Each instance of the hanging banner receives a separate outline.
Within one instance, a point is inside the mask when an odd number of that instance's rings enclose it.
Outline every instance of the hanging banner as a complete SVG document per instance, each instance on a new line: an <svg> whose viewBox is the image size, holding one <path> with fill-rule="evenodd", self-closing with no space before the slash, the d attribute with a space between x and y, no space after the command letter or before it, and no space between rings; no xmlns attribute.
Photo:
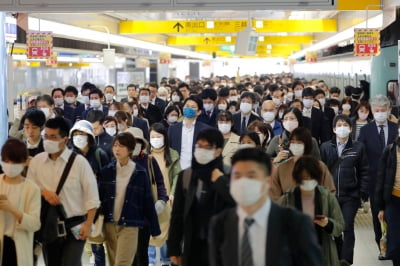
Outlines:
<svg viewBox="0 0 400 266"><path fill-rule="evenodd" d="M379 55L380 51L380 30L378 29L355 29L354 38L354 55L357 56L372 56Z"/></svg>
<svg viewBox="0 0 400 266"><path fill-rule="evenodd" d="M171 54L167 53L160 53L159 56L159 63L162 64L170 64L171 62Z"/></svg>
<svg viewBox="0 0 400 266"><path fill-rule="evenodd" d="M53 42L53 37L52 32L30 31L28 31L27 34L26 38L27 46L27 57L31 59L48 58L53 55L52 54Z"/></svg>

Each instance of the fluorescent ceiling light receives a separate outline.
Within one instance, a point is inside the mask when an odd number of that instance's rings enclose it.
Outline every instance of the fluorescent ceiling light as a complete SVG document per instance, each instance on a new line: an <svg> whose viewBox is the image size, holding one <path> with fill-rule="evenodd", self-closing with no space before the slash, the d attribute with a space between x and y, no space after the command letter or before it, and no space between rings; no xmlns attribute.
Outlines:
<svg viewBox="0 0 400 266"><path fill-rule="evenodd" d="M259 42L263 42L264 40L264 36L259 36L258 39Z"/></svg>
<svg viewBox="0 0 400 266"><path fill-rule="evenodd" d="M231 36L226 36L225 39L226 42L231 42L232 40Z"/></svg>
<svg viewBox="0 0 400 266"><path fill-rule="evenodd" d="M290 56L290 58L298 58L304 56L308 52L320 50L337 44L341 42L349 40L354 38L354 28L366 28L366 21L363 22L349 28L330 37L309 47ZM368 20L368 28L372 29L377 28L381 28L383 20L383 13Z"/></svg>
<svg viewBox="0 0 400 266"><path fill-rule="evenodd" d="M266 48L267 46L267 49L271 50L269 49L272 49L272 45L271 44L267 44Z"/></svg>
<svg viewBox="0 0 400 266"><path fill-rule="evenodd" d="M255 27L258 28L263 28L264 24L263 26L263 21L257 20L255 23Z"/></svg>
<svg viewBox="0 0 400 266"><path fill-rule="evenodd" d="M209 29L213 29L214 27L214 21L207 21L206 24L206 28Z"/></svg>
<svg viewBox="0 0 400 266"><path fill-rule="evenodd" d="M109 39L112 45L138 48L156 51L162 53L167 53L201 59L207 60L212 59L211 55L199 53L181 49L171 47L143 41L121 36L120 35L110 34L109 38L107 33L78 27L51 21L29 17L28 23L29 27L29 30L51 31L54 35L62 37L107 44L107 40Z"/></svg>

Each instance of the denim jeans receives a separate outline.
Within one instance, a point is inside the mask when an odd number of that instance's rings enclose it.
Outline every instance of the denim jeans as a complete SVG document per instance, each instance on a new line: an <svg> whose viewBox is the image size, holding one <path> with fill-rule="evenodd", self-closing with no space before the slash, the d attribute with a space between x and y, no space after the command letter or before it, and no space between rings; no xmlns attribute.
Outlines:
<svg viewBox="0 0 400 266"><path fill-rule="evenodd" d="M168 256L167 255L167 247L166 242L160 249L160 258L161 264L170 264L170 260ZM149 260L149 264L156 264L156 247L154 246L149 246L148 251Z"/></svg>
<svg viewBox="0 0 400 266"><path fill-rule="evenodd" d="M106 266L106 262L104 246L103 244L91 244L91 246L93 254L95 261L95 266Z"/></svg>

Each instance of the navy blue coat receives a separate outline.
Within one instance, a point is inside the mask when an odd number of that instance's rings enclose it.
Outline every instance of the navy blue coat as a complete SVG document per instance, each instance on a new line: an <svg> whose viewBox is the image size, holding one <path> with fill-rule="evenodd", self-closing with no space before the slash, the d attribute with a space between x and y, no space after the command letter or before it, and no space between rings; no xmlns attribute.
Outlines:
<svg viewBox="0 0 400 266"><path fill-rule="evenodd" d="M203 108L202 112L197 119L197 121L199 121L209 125L209 126L217 128L217 122L216 118L219 112L218 108L214 108L212 112L211 117L209 117L204 109Z"/></svg>
<svg viewBox="0 0 400 266"><path fill-rule="evenodd" d="M149 129L147 121L143 119L135 117L134 116L132 120L133 122L133 126L139 128L143 131L144 138L149 141Z"/></svg>

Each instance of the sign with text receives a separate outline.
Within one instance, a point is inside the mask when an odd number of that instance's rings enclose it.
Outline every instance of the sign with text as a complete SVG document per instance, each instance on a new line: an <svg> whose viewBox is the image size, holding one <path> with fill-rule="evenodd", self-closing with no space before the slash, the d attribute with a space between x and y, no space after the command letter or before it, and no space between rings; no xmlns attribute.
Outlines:
<svg viewBox="0 0 400 266"><path fill-rule="evenodd" d="M354 55L357 56L372 56L379 55L380 51L380 33L379 29L355 29L354 38Z"/></svg>
<svg viewBox="0 0 400 266"><path fill-rule="evenodd" d="M28 31L27 34L26 38L27 46L27 57L32 59L44 58L48 58L52 56L53 41L53 37L52 32L30 31Z"/></svg>

